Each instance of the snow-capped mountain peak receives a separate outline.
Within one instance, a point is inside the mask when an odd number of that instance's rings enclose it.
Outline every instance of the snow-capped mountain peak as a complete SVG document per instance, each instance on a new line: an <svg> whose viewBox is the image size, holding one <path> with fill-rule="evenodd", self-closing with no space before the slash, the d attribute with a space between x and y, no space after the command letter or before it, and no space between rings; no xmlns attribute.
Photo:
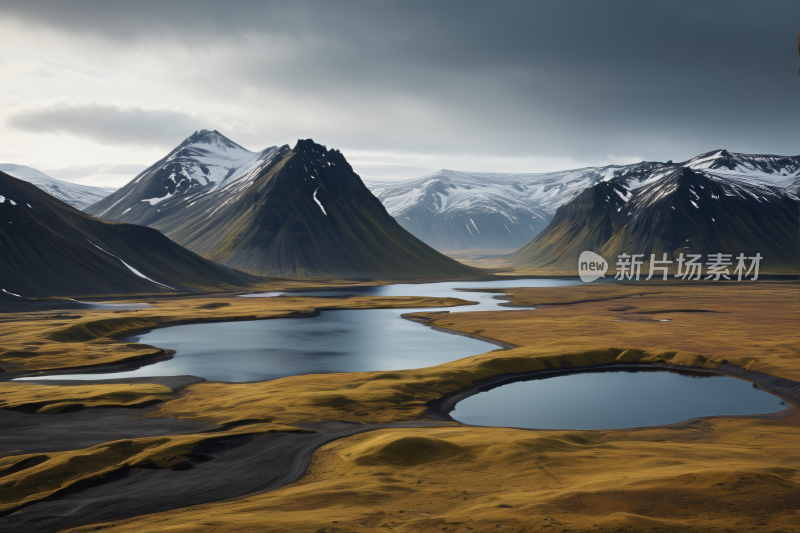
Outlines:
<svg viewBox="0 0 800 533"><path fill-rule="evenodd" d="M168 156L166 160L173 160L182 157L198 157L212 158L222 160L235 161L247 158L252 157L254 153L235 143L217 131L199 130L189 137Z"/></svg>
<svg viewBox="0 0 800 533"><path fill-rule="evenodd" d="M734 153L719 148L681 163L644 162L627 165L612 165L536 174L496 174L442 170L423 177L391 183L384 181L366 181L368 185L399 223L419 238L439 249L518 247L525 244L543 228L535 220L548 222L558 209L586 189L600 183L614 183L615 210L623 212L617 201L628 203L636 190L659 183L683 168L697 172L710 179L732 194L774 195L782 192L796 195L800 190L800 156L751 155ZM505 225L483 219L493 213L499 213ZM474 231L489 226L497 227L499 232ZM648 190L648 195L658 195L659 186Z"/></svg>
<svg viewBox="0 0 800 533"><path fill-rule="evenodd" d="M0 170L11 176L33 184L42 190L77 209L82 210L112 194L117 189L109 187L99 187L77 184L53 178L31 167L13 164L0 164Z"/></svg>
<svg viewBox="0 0 800 533"><path fill-rule="evenodd" d="M718 149L698 156L686 162L684 166L716 175L726 175L745 180L773 184L784 187L800 174L800 156L788 156L766 155L731 153L724 149Z"/></svg>
<svg viewBox="0 0 800 533"><path fill-rule="evenodd" d="M268 148L260 152L253 152L232 141L216 130L199 130L192 134L163 158L137 176L118 192L85 210L90 214L103 218L143 224L150 224L163 217L166 211L177 208L191 208L197 200L212 194L219 194L222 199L241 189L274 157L278 147Z"/></svg>
<svg viewBox="0 0 800 533"><path fill-rule="evenodd" d="M559 206L570 200L586 188L597 183L623 178L628 182L637 184L652 172L666 166L661 163L643 163L625 166L612 165L598 168L588 168L537 174L503 174L464 172L444 169L424 177L388 184L384 181L366 182L396 220L418 238L440 250L470 248L514 248L524 245L546 226Z"/></svg>

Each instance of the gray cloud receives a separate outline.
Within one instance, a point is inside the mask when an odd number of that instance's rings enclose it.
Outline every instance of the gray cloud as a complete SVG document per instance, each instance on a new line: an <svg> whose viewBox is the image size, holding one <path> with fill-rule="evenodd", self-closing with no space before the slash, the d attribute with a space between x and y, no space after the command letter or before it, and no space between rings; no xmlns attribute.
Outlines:
<svg viewBox="0 0 800 533"><path fill-rule="evenodd" d="M204 121L189 113L167 108L148 108L133 104L51 101L53 102L31 102L16 106L9 111L6 120L8 125L21 131L39 133L63 133L88 138L102 144L113 145L137 144L142 145L171 146L178 143L190 132L203 126Z"/></svg>
<svg viewBox="0 0 800 533"><path fill-rule="evenodd" d="M188 55L219 51L216 63L199 65L186 87L213 103L232 99L240 91L269 91L292 96L281 104L297 118L282 125L281 142L322 132L322 142L366 149L449 153L482 151L496 155L592 158L631 154L654 159L683 159L711 149L792 154L798 152L794 121L800 106L800 79L797 75L796 21L800 19L800 4L796 0L648 2L626 0L547 2L404 1L266 2L4 2L0 14L34 27L47 27L70 37L92 36L125 50L157 43L165 49L179 49ZM87 112L65 109L11 117L11 125L31 131L52 128L109 142L160 142L174 144L199 126L192 115L169 111L147 112L86 104ZM327 129L304 117L306 102L323 101L339 109L346 120ZM419 110L413 117L404 106ZM236 130L226 132L238 141Z"/></svg>

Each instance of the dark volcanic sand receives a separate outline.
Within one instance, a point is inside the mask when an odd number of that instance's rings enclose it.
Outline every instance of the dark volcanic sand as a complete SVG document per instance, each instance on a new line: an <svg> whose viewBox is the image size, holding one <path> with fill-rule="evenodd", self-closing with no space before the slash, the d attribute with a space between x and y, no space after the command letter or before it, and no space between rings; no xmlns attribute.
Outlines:
<svg viewBox="0 0 800 533"><path fill-rule="evenodd" d="M333 421L303 426L317 433L277 433L225 438L199 446L195 451L212 457L186 470L164 470L135 468L105 481L61 496L54 500L38 502L0 519L0 531L48 533L82 525L121 519L237 497L278 488L298 479L307 471L314 450L330 441L365 431L391 427L416 427L441 425L436 423L422 423L363 425ZM137 425L136 418L117 413L117 419L127 421L141 438L146 428L157 434L189 433L168 425L187 421L171 419L142 419L165 424L160 431L153 427ZM91 426L103 428L96 416L103 411L132 411L134 410L84 410L94 416ZM90 431L84 442L95 444L97 433ZM75 440L68 446L55 446L60 449L83 447ZM36 432L47 432L47 426L38 426ZM38 417L57 417L66 415L27 415ZM67 425L75 422L64 418ZM102 438L102 443L114 438Z"/></svg>

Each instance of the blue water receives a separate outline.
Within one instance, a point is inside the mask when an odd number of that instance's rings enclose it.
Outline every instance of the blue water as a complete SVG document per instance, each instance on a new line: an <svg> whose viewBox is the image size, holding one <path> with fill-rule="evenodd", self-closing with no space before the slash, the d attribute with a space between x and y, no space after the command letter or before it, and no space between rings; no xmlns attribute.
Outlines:
<svg viewBox="0 0 800 533"><path fill-rule="evenodd" d="M294 294L308 296L341 297L350 295L367 296L408 296L449 297L462 299L475 302L473 306L448 308L452 312L496 310L510 309L500 305L508 301L496 297L504 295L495 293L472 292L468 289L498 289L528 287L557 287L583 284L580 280L564 279L531 279L515 280L509 280L482 282L446 282L419 284L398 284L378 286L367 286L325 289L299 292ZM244 295L246 297L275 297L286 293L267 292Z"/></svg>
<svg viewBox="0 0 800 533"><path fill-rule="evenodd" d="M500 306L506 302L494 293L470 292L476 288L547 287L579 284L579 281L542 279L393 285L318 290L293 294L338 298L350 295L455 297L470 301L475 305L436 309L398 309L328 310L315 317L184 325L156 329L124 340L177 351L174 358L125 372L57 375L22 379L70 379L87 380L179 375L193 375L216 381L237 382L270 380L293 375L344 372L385 371L428 367L491 351L497 347L484 341L445 333L402 318L402 314L418 311L444 310L455 312L520 309ZM780 399L755 389L747 382L723 376L665 371L627 372L616 371L569 374L506 384L462 400L451 414L458 421L476 425L554 429L613 429L668 424L702 416L756 414L783 410ZM243 296L269 298L287 294L274 292Z"/></svg>
<svg viewBox="0 0 800 533"><path fill-rule="evenodd" d="M445 310L452 312L515 309L498 306L506 301L494 298L497 294L454 290L460 288L548 287L576 284L581 281L544 279L483 282L456 282L331 289L298 293L307 296L343 297L349 295L454 297L476 302L475 305L437 309L380 309L323 311L318 317L293 318L184 325L156 329L124 340L177 351L172 359L124 372L58 375L23 379L75 379L88 380L180 375L193 375L216 381L234 382L261 381L302 374L342 372L384 371L428 367L490 351L498 347L483 341L436 331L424 325L400 318L402 314L418 311ZM279 297L281 293L251 294L247 297Z"/></svg>
<svg viewBox="0 0 800 533"><path fill-rule="evenodd" d="M482 392L458 402L451 416L460 422L473 425L549 429L616 429L669 424L703 416L726 415L747 415L776 412L786 408L777 397L756 389L748 382L725 376L705 373L648 370L635 372L615 371L577 373L510 383Z"/></svg>

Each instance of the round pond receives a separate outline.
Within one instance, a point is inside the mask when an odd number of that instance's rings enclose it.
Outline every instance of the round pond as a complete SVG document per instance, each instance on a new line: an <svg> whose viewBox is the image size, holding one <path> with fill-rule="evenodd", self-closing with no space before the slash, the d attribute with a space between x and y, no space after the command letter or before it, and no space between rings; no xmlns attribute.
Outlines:
<svg viewBox="0 0 800 533"><path fill-rule="evenodd" d="M572 373L503 384L459 401L451 413L452 418L466 424L488 426L578 430L613 429L664 425L704 416L727 415L750 415L776 412L785 409L779 398L755 388L748 382L730 377L711 373L654 369L638 370L613 370Z"/></svg>

